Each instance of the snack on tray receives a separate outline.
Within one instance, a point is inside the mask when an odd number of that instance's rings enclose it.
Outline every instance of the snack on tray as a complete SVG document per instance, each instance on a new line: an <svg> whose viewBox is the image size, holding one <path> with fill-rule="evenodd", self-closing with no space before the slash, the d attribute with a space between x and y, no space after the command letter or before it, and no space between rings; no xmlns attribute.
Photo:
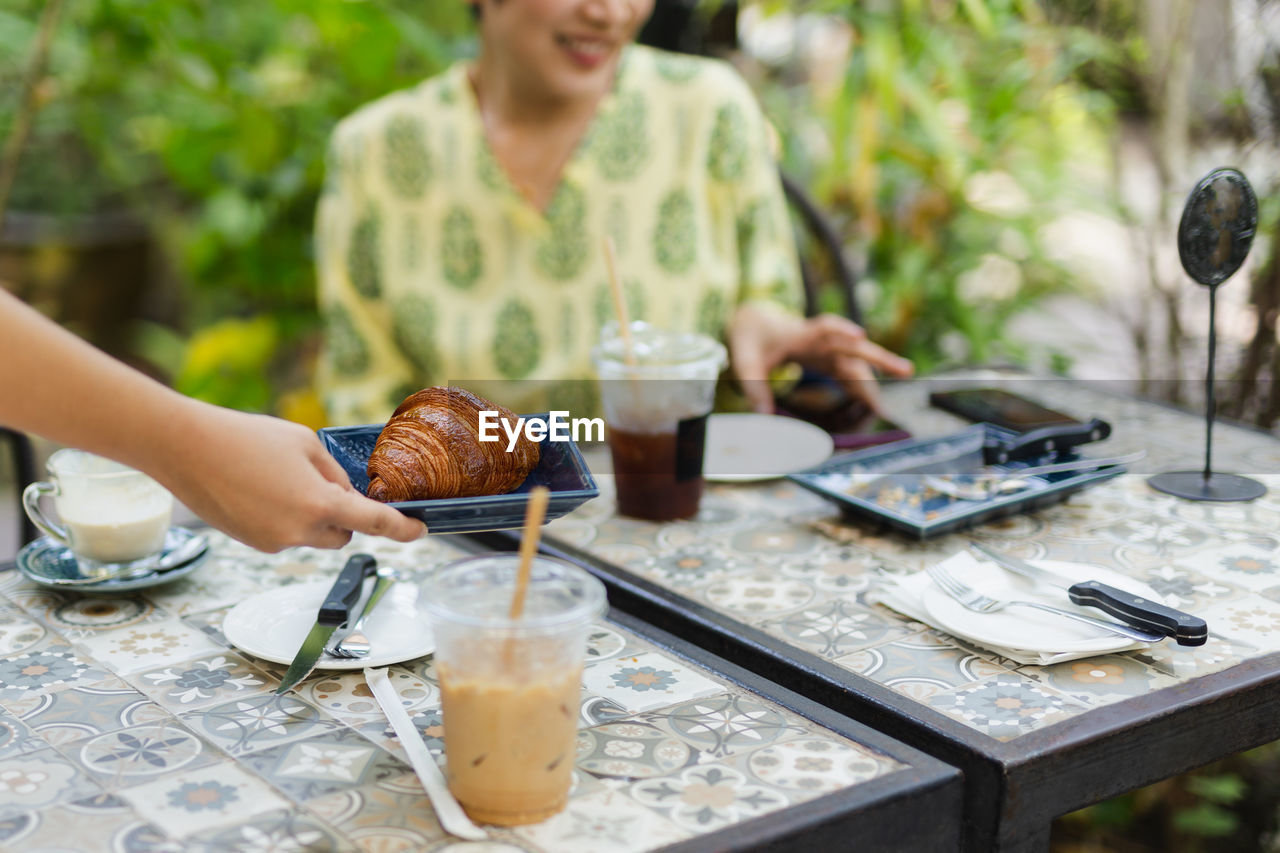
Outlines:
<svg viewBox="0 0 1280 853"><path fill-rule="evenodd" d="M518 417L506 409L458 387L432 387L413 393L399 405L379 436L368 461L369 497L385 502L464 497L508 493L519 486L540 461L540 446L526 437L522 429L514 448L509 453L506 427L497 427L498 441L479 441L479 412L498 411L498 422L514 430Z"/></svg>

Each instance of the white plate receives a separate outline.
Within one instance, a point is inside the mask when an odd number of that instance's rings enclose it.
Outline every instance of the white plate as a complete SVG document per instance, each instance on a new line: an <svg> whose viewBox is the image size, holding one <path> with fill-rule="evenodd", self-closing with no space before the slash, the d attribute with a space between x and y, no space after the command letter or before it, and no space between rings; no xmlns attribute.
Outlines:
<svg viewBox="0 0 1280 853"><path fill-rule="evenodd" d="M831 455L834 446L831 436L819 427L797 419L774 415L748 413L712 414L708 420L704 464L704 479L717 482L743 482L772 479L801 471L823 462Z"/></svg>
<svg viewBox="0 0 1280 853"><path fill-rule="evenodd" d="M259 594L239 603L226 615L222 627L223 634L232 645L256 657L282 664L290 664L315 622L317 613L333 580L329 579L282 587ZM372 647L369 655L358 659L335 659L322 654L317 664L316 669L347 670L381 666L417 658L434 651L434 640L430 627L417 605L418 586L410 583L395 583L386 593L364 626Z"/></svg>
<svg viewBox="0 0 1280 853"><path fill-rule="evenodd" d="M923 596L923 606L938 627L986 646L1045 653L1106 652L1131 647L1135 641L1123 636L1103 634L1100 629L1030 608L1011 607L992 613L978 613L966 608L935 585L929 584ZM1032 600L1106 620L1113 618L1097 608L1080 608L1070 603L1066 591L1033 582L1001 569L991 562L976 560L959 580L977 591L994 598ZM1156 601L1161 599L1149 586L1119 573L1087 564L1039 560L1033 564L1076 582L1093 579Z"/></svg>

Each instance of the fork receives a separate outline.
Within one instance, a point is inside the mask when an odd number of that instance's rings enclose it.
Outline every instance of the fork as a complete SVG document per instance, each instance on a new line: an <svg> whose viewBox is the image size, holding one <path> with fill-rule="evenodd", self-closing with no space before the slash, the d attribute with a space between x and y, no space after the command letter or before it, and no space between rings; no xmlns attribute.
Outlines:
<svg viewBox="0 0 1280 853"><path fill-rule="evenodd" d="M1164 635L1153 633L1121 624L1098 619L1074 612L1033 601L1019 600L1002 600L986 596L969 587L938 565L926 567L927 574L941 589L965 607L979 613L996 612L1010 606L1018 606L1036 609L1058 615L1145 643L1155 643L1164 639Z"/></svg>
<svg viewBox="0 0 1280 853"><path fill-rule="evenodd" d="M363 631L365 623L376 607L380 599L397 579L395 570L383 567L378 570L374 585L359 617L347 633L328 645L324 651L333 658L352 659L365 657L371 649L371 643Z"/></svg>

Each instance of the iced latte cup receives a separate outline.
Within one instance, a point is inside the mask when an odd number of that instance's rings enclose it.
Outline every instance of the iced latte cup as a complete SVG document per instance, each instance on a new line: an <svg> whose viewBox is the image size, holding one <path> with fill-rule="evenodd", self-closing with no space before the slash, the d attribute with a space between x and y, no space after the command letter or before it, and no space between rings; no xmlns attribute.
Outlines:
<svg viewBox="0 0 1280 853"><path fill-rule="evenodd" d="M616 323L607 325L601 342L592 352L599 383L616 485L618 512L623 515L657 521L692 518L697 514L703 487L702 471L707 418L713 406L716 381L727 361L725 347L705 334L666 332L642 322L631 322L631 346L629 352Z"/></svg>
<svg viewBox="0 0 1280 853"><path fill-rule="evenodd" d="M506 826L539 822L561 811L567 802L573 768L587 628L605 609L605 593L601 583L584 571L560 560L538 557L533 562L523 615L513 622L508 615L519 562L518 554L471 557L446 565L424 583L425 605L436 639L435 663L441 691L447 776L450 790L473 820Z"/></svg>

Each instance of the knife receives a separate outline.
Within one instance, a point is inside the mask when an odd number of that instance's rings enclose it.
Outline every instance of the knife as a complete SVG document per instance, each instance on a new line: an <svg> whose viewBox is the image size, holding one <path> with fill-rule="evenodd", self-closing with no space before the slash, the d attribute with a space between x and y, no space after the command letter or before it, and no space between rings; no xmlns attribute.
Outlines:
<svg viewBox="0 0 1280 853"><path fill-rule="evenodd" d="M281 694L292 688L310 673L323 652L325 644L336 628L345 623L349 617L352 606L358 599L363 587L364 580L374 574L376 569L376 560L369 554L357 554L350 557L327 594L318 612L316 622L305 639L286 672L276 693Z"/></svg>
<svg viewBox="0 0 1280 853"><path fill-rule="evenodd" d="M977 542L969 542L972 547L1002 567L1017 574L1067 590L1070 600L1077 605L1095 607L1131 626L1151 630L1172 638L1180 645L1197 646L1205 644L1208 636L1207 625L1203 619L1140 596L1094 580L1071 583L1054 573L1017 558L999 553Z"/></svg>
<svg viewBox="0 0 1280 853"><path fill-rule="evenodd" d="M396 570L390 567L380 567L375 573L376 579L369 594L362 602L354 618L350 618L331 635L325 646L325 654L341 657L343 655L335 655L334 649L343 645L353 633L372 613L384 595L398 579Z"/></svg>

